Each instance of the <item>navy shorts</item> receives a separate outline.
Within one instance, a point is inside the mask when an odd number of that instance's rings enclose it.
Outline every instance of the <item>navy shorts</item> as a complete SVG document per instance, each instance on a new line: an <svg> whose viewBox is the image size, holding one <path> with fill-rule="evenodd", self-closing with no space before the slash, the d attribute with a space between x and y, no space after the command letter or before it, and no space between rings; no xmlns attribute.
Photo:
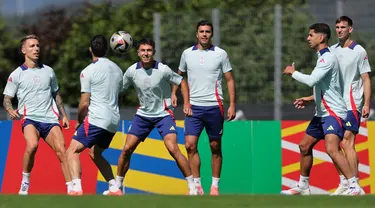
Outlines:
<svg viewBox="0 0 375 208"><path fill-rule="evenodd" d="M345 122L344 129L350 131L355 132L353 133L357 133L359 132L360 124L360 120L362 115L356 110L352 111L347 111L347 116L345 120Z"/></svg>
<svg viewBox="0 0 375 208"><path fill-rule="evenodd" d="M344 120L338 117L331 116L323 117L318 117L314 116L312 120L310 122L306 130L306 134L307 134L317 139L324 139L325 134L333 134L337 135L340 139L342 139L344 134L344 130L343 126Z"/></svg>
<svg viewBox="0 0 375 208"><path fill-rule="evenodd" d="M84 123L79 126L74 135L73 138L83 144L85 147L90 148L95 145L103 149L107 149L109 146L115 134L104 129L91 124L86 119Z"/></svg>
<svg viewBox="0 0 375 208"><path fill-rule="evenodd" d="M219 139L222 137L223 131L224 118L223 113L219 106L196 106L192 105L191 108L194 115L185 117L185 127L184 132L185 136L190 135L199 137L205 127L207 134L210 139Z"/></svg>
<svg viewBox="0 0 375 208"><path fill-rule="evenodd" d="M59 126L61 130L61 127L59 123L45 123L36 121L29 119L25 119L22 123L22 132L24 131L24 127L30 124L34 126L36 128L40 135L40 137L44 139L45 140L49 133L51 129L55 126Z"/></svg>
<svg viewBox="0 0 375 208"><path fill-rule="evenodd" d="M168 134L173 133L173 134L177 134L175 121L172 117L173 116L169 115L162 117L148 117L137 115L135 115L130 125L128 134L131 134L136 136L142 141L144 141L150 133L155 127L158 129L159 134L163 137Z"/></svg>

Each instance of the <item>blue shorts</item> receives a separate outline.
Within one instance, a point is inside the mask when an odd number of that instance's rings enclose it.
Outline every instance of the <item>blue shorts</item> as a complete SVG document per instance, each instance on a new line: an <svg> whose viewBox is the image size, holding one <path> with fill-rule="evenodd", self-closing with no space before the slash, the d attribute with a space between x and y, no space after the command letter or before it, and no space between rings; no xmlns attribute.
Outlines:
<svg viewBox="0 0 375 208"><path fill-rule="evenodd" d="M104 129L91 124L86 120L85 121L85 122L79 126L74 135L73 138L83 144L86 148L90 148L95 145L103 149L107 149L109 146L115 134Z"/></svg>
<svg viewBox="0 0 375 208"><path fill-rule="evenodd" d="M314 116L312 120L310 122L306 130L306 134L307 134L317 139L324 139L325 135L329 134L333 134L337 135L340 139L342 139L344 134L344 130L343 126L344 120L340 118L331 116L323 117L318 117Z"/></svg>
<svg viewBox="0 0 375 208"><path fill-rule="evenodd" d="M199 137L205 127L207 134L210 139L219 139L222 137L224 120L223 112L221 111L219 106L195 106L191 106L193 114L192 116L185 117L185 128L184 132L185 136L190 135Z"/></svg>
<svg viewBox="0 0 375 208"><path fill-rule="evenodd" d="M24 127L30 124L34 126L36 128L40 135L40 137L44 139L45 140L49 133L51 129L55 126L59 126L61 130L61 127L59 123L45 123L36 121L29 119L25 119L22 123L22 132L24 131Z"/></svg>
<svg viewBox="0 0 375 208"><path fill-rule="evenodd" d="M162 117L148 117L137 115L136 114L131 122L131 125L128 134L131 134L136 136L142 141L144 141L150 133L155 127L158 129L159 134L163 137L168 134L173 133L173 134L177 134L175 121L172 117L173 116L169 115Z"/></svg>
<svg viewBox="0 0 375 208"><path fill-rule="evenodd" d="M356 111L347 111L347 116L345 120L345 122L344 129L350 131L355 132L353 133L357 133L359 132L360 124L360 119L362 115L358 111L354 110Z"/></svg>

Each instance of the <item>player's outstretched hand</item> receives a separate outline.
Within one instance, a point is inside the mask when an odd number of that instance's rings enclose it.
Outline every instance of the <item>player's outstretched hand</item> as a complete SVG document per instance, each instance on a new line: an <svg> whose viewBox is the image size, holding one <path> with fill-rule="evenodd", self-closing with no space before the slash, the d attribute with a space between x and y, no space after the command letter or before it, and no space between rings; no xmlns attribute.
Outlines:
<svg viewBox="0 0 375 208"><path fill-rule="evenodd" d="M172 92L171 98L172 102L172 106L175 107L177 107L177 96L173 93Z"/></svg>
<svg viewBox="0 0 375 208"><path fill-rule="evenodd" d="M229 106L227 113L228 117L227 121L229 121L233 120L236 116L236 110L234 105L230 105L232 106Z"/></svg>
<svg viewBox="0 0 375 208"><path fill-rule="evenodd" d="M62 127L66 129L69 129L70 128L70 124L68 119L65 115L62 120Z"/></svg>
<svg viewBox="0 0 375 208"><path fill-rule="evenodd" d="M9 109L8 111L10 119L13 120L17 118L20 118L20 115L18 114L18 110L16 109L17 110Z"/></svg>
<svg viewBox="0 0 375 208"><path fill-rule="evenodd" d="M292 75L295 71L294 63L293 61L292 65L288 66L284 69L283 73L287 75Z"/></svg>
<svg viewBox="0 0 375 208"><path fill-rule="evenodd" d="M184 108L183 111L186 117L187 116L192 116L192 114L193 114L191 109L190 104L184 104Z"/></svg>
<svg viewBox="0 0 375 208"><path fill-rule="evenodd" d="M364 118L368 118L369 116L370 109L369 105L364 105L362 109L362 117Z"/></svg>
<svg viewBox="0 0 375 208"><path fill-rule="evenodd" d="M312 102L311 97L311 96L309 97L305 97L297 98L294 102L293 104L295 105L295 108L300 109L306 108L305 107L308 103Z"/></svg>

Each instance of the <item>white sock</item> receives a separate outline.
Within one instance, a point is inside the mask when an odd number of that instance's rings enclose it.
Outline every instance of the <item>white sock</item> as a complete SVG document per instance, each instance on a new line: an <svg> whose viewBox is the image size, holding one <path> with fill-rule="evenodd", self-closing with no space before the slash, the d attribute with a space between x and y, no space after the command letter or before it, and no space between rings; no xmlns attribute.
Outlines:
<svg viewBox="0 0 375 208"><path fill-rule="evenodd" d="M339 175L340 179L340 185L346 187L349 185L348 181L344 175Z"/></svg>
<svg viewBox="0 0 375 208"><path fill-rule="evenodd" d="M109 191L112 192L117 192L119 190L119 186L118 188L116 181L113 179L112 179L108 182L109 186Z"/></svg>
<svg viewBox="0 0 375 208"><path fill-rule="evenodd" d="M217 187L219 187L219 184L220 178L212 177L212 186Z"/></svg>
<svg viewBox="0 0 375 208"><path fill-rule="evenodd" d="M123 185L124 177L120 176L116 176L115 181L116 181L116 185L120 188L124 186Z"/></svg>
<svg viewBox="0 0 375 208"><path fill-rule="evenodd" d="M305 189L309 188L309 176L305 177L307 176L304 176L300 175L300 177L298 185L301 189Z"/></svg>
<svg viewBox="0 0 375 208"><path fill-rule="evenodd" d="M72 181L68 181L70 182L66 182L67 189L67 193L69 193L72 189Z"/></svg>
<svg viewBox="0 0 375 208"><path fill-rule="evenodd" d="M187 177L186 178L188 185L189 190L191 190L195 188L195 183L193 179L193 176L192 175Z"/></svg>
<svg viewBox="0 0 375 208"><path fill-rule="evenodd" d="M196 186L197 185L201 186L201 178L199 177L197 178L193 178L193 180Z"/></svg>
<svg viewBox="0 0 375 208"><path fill-rule="evenodd" d="M75 191L82 191L81 179L73 179L72 182L72 190Z"/></svg>
<svg viewBox="0 0 375 208"><path fill-rule="evenodd" d="M357 179L354 175L354 177L348 179L349 185L350 186L355 185L353 186L358 185Z"/></svg>
<svg viewBox="0 0 375 208"><path fill-rule="evenodd" d="M22 177L23 175L22 179L22 183L30 183L30 173L28 173L22 172Z"/></svg>

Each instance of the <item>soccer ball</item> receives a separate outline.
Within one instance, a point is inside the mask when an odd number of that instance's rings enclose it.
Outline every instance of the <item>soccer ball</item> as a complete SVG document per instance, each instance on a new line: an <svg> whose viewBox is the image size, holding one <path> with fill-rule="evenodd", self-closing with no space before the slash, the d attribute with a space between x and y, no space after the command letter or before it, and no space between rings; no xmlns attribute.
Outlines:
<svg viewBox="0 0 375 208"><path fill-rule="evenodd" d="M113 51L120 54L123 54L129 51L132 47L133 43L133 39L129 33L125 31L117 31L111 36L110 41L110 45Z"/></svg>

